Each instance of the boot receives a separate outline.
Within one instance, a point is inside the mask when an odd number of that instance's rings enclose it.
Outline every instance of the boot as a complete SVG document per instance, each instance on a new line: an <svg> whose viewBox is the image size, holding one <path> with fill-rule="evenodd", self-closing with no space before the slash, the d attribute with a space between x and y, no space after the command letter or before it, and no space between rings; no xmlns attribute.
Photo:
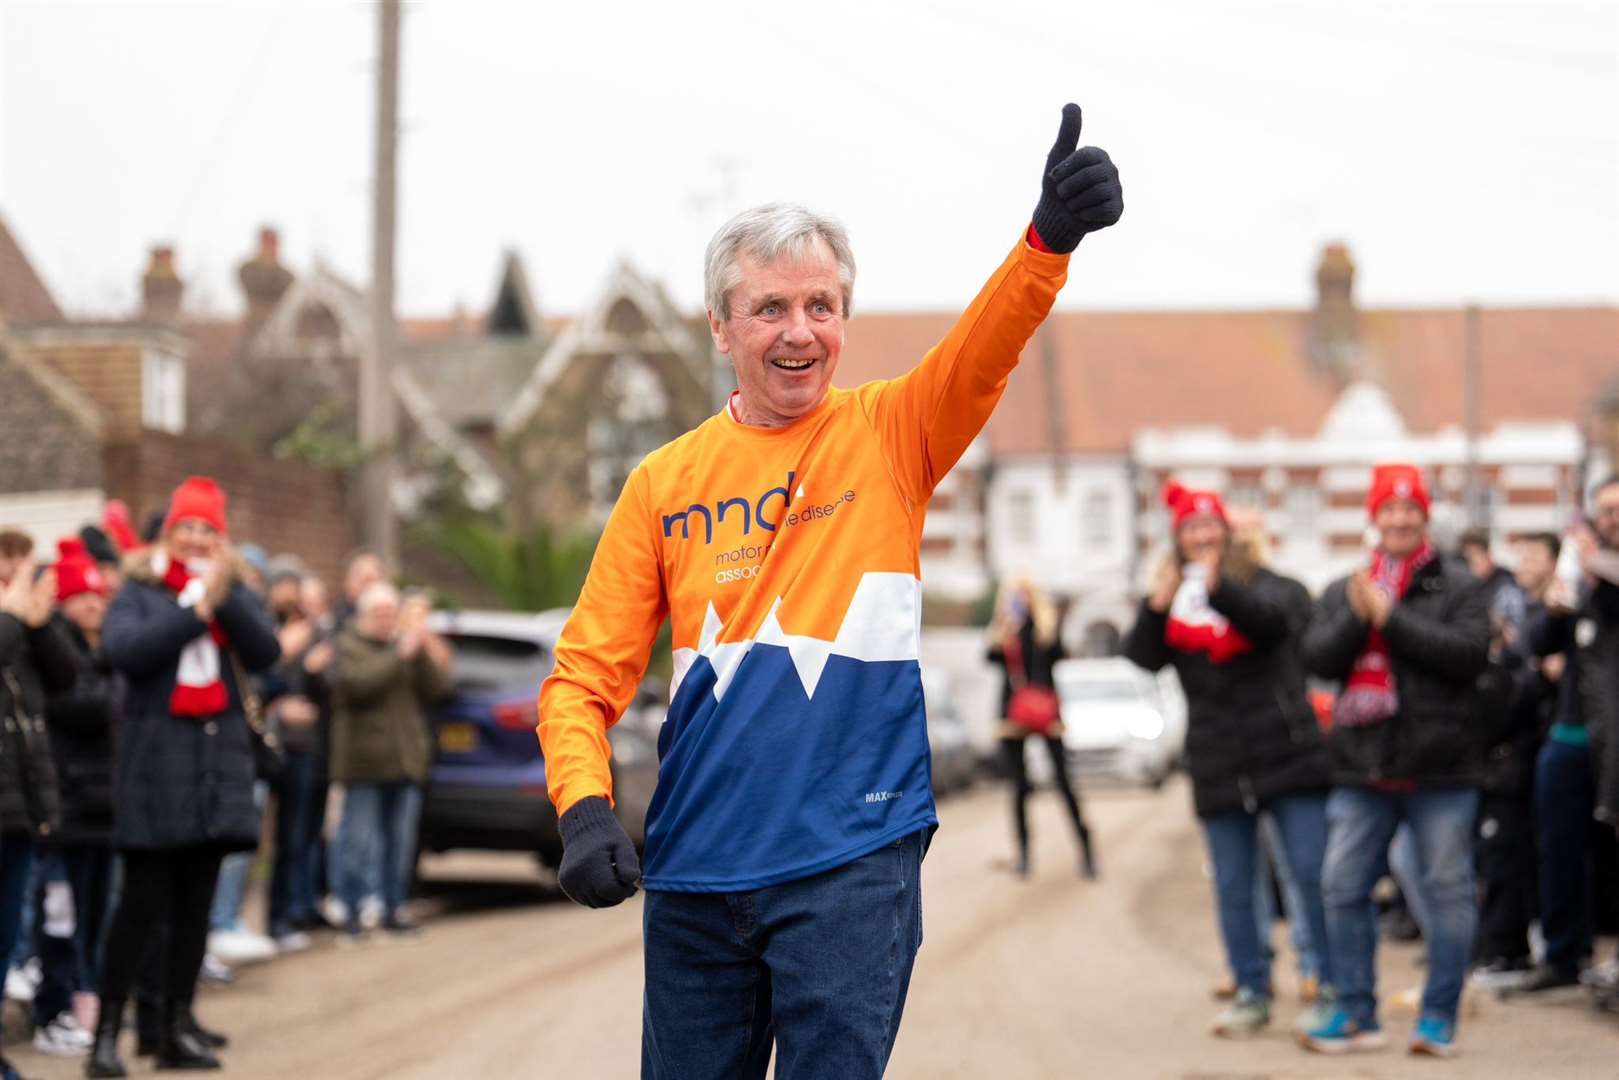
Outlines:
<svg viewBox="0 0 1619 1080"><path fill-rule="evenodd" d="M162 1003L160 998L151 998L138 994L135 1009L138 1056L148 1057L156 1055L161 1043L162 1025Z"/></svg>
<svg viewBox="0 0 1619 1080"><path fill-rule="evenodd" d="M104 999L100 1005L93 1047L85 1066L85 1076L91 1078L120 1078L128 1075L118 1053L118 1042L123 1019L124 1001Z"/></svg>
<svg viewBox="0 0 1619 1080"><path fill-rule="evenodd" d="M190 1011L190 1002L165 1001L162 1020L162 1033L155 1064L158 1070L212 1070L222 1068L221 1063L190 1028L186 1021Z"/></svg>
<svg viewBox="0 0 1619 1080"><path fill-rule="evenodd" d="M210 1049L222 1049L228 1046L229 1040L224 1034L205 1027L197 1019L190 1003L186 1003L181 1014L182 1021L191 1033L206 1047Z"/></svg>
<svg viewBox="0 0 1619 1080"><path fill-rule="evenodd" d="M1079 830L1081 853L1081 875L1088 881L1096 880L1098 873L1094 856L1090 830L1086 825L1080 825Z"/></svg>

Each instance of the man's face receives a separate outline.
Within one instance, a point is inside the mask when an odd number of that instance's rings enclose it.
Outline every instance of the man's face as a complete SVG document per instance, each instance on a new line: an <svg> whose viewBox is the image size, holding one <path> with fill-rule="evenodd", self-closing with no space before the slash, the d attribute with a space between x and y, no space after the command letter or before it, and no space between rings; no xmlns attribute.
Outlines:
<svg viewBox="0 0 1619 1080"><path fill-rule="evenodd" d="M1539 596L1549 585L1555 572L1555 560L1545 543L1533 540L1521 540L1515 546L1515 580L1523 591L1532 596Z"/></svg>
<svg viewBox="0 0 1619 1080"><path fill-rule="evenodd" d="M300 606L308 618L317 619L324 617L328 611L328 595L326 587L318 578L305 578L301 585Z"/></svg>
<svg viewBox="0 0 1619 1080"><path fill-rule="evenodd" d="M1416 552L1424 544L1427 517L1420 504L1413 500L1395 497L1385 500L1374 515L1373 522L1381 534L1381 547L1385 553L1396 558L1403 558Z"/></svg>
<svg viewBox="0 0 1619 1080"><path fill-rule="evenodd" d="M1619 484L1609 484L1597 493L1595 499L1593 524L1598 537L1604 546L1610 548L1619 548Z"/></svg>
<svg viewBox="0 0 1619 1080"><path fill-rule="evenodd" d="M1212 514L1194 514L1186 519L1179 528L1177 538L1182 557L1187 561L1194 561L1221 552L1226 542L1228 533L1225 523L1217 516Z"/></svg>
<svg viewBox="0 0 1619 1080"><path fill-rule="evenodd" d="M61 602L60 609L63 616L88 635L99 634L107 607L107 600L95 591L84 591L76 594Z"/></svg>
<svg viewBox="0 0 1619 1080"><path fill-rule="evenodd" d="M365 554L355 558L348 569L344 583L345 594L351 602L357 601L358 597L371 585L385 579L383 564L378 556Z"/></svg>
<svg viewBox="0 0 1619 1080"><path fill-rule="evenodd" d="M741 394L742 419L749 424L784 426L818 406L827 393L844 341L844 315L836 259L828 246L820 240L800 258L783 258L766 265L743 255L740 259L741 281L729 294L730 316L722 321L714 311L709 313L711 331L717 349L731 358Z"/></svg>
<svg viewBox="0 0 1619 1080"><path fill-rule="evenodd" d="M1463 548L1462 553L1472 574L1476 577L1482 579L1488 578L1494 571L1495 565L1487 547L1470 544Z"/></svg>
<svg viewBox="0 0 1619 1080"><path fill-rule="evenodd" d="M298 578L279 578L268 591L267 604L272 614L278 618L284 620L299 614L301 598L301 583Z"/></svg>
<svg viewBox="0 0 1619 1080"><path fill-rule="evenodd" d="M366 637L379 641L392 640L396 633L398 624L399 606L397 601L390 599L376 599L361 615L359 621L360 632Z"/></svg>

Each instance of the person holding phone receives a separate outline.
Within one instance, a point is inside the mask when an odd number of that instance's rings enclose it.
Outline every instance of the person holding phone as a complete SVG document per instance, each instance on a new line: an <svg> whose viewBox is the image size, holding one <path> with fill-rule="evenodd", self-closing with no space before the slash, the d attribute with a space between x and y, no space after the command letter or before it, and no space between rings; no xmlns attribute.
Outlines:
<svg viewBox="0 0 1619 1080"><path fill-rule="evenodd" d="M1312 612L1304 587L1258 564L1247 546L1234 544L1229 516L1219 494L1171 483L1163 493L1172 521L1174 549L1159 567L1123 647L1126 657L1150 672L1174 666L1189 705L1186 756L1196 810L1214 868L1219 927L1238 994L1213 1023L1216 1036L1239 1037L1255 1034L1270 1022L1272 992L1269 949L1256 926L1254 892L1257 862L1263 857L1259 818L1266 813L1275 823L1312 942L1327 939L1320 883L1327 838L1326 797L1329 781L1326 751L1305 687L1295 643ZM1300 1022L1305 1026L1318 1022L1331 999L1334 973L1330 956L1318 957L1320 990Z"/></svg>

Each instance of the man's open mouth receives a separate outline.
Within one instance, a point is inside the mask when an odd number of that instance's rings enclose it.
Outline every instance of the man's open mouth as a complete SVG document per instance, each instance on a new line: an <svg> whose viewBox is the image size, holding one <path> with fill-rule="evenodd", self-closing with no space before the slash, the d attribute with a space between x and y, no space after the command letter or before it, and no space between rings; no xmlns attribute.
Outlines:
<svg viewBox="0 0 1619 1080"><path fill-rule="evenodd" d="M777 357L770 360L771 364L781 370L794 371L799 371L807 369L815 363L815 358L802 358L798 359Z"/></svg>

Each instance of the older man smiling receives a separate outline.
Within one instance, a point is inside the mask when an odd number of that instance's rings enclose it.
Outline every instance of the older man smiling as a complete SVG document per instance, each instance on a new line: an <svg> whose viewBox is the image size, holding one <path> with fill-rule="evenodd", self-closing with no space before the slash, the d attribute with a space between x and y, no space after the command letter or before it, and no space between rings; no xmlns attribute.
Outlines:
<svg viewBox="0 0 1619 1080"><path fill-rule="evenodd" d="M561 885L588 907L615 905L646 886L643 1077L764 1077L774 1045L780 1079L880 1077L893 1046L922 929L918 875L926 841L936 827L919 664L919 549L928 496L987 421L1025 344L1049 311L1082 236L1118 221L1123 201L1116 168L1099 148L1077 149L1081 111L1069 104L1046 162L1033 222L950 333L903 377L847 390L832 387L852 298L856 266L844 228L799 206L767 205L738 214L708 245L704 291L714 345L731 359L739 386L722 412L646 458L627 479L540 697L539 735L565 844ZM607 730L632 700L663 620L671 619L676 673L660 740L660 776L646 825L645 870L612 812Z"/></svg>

